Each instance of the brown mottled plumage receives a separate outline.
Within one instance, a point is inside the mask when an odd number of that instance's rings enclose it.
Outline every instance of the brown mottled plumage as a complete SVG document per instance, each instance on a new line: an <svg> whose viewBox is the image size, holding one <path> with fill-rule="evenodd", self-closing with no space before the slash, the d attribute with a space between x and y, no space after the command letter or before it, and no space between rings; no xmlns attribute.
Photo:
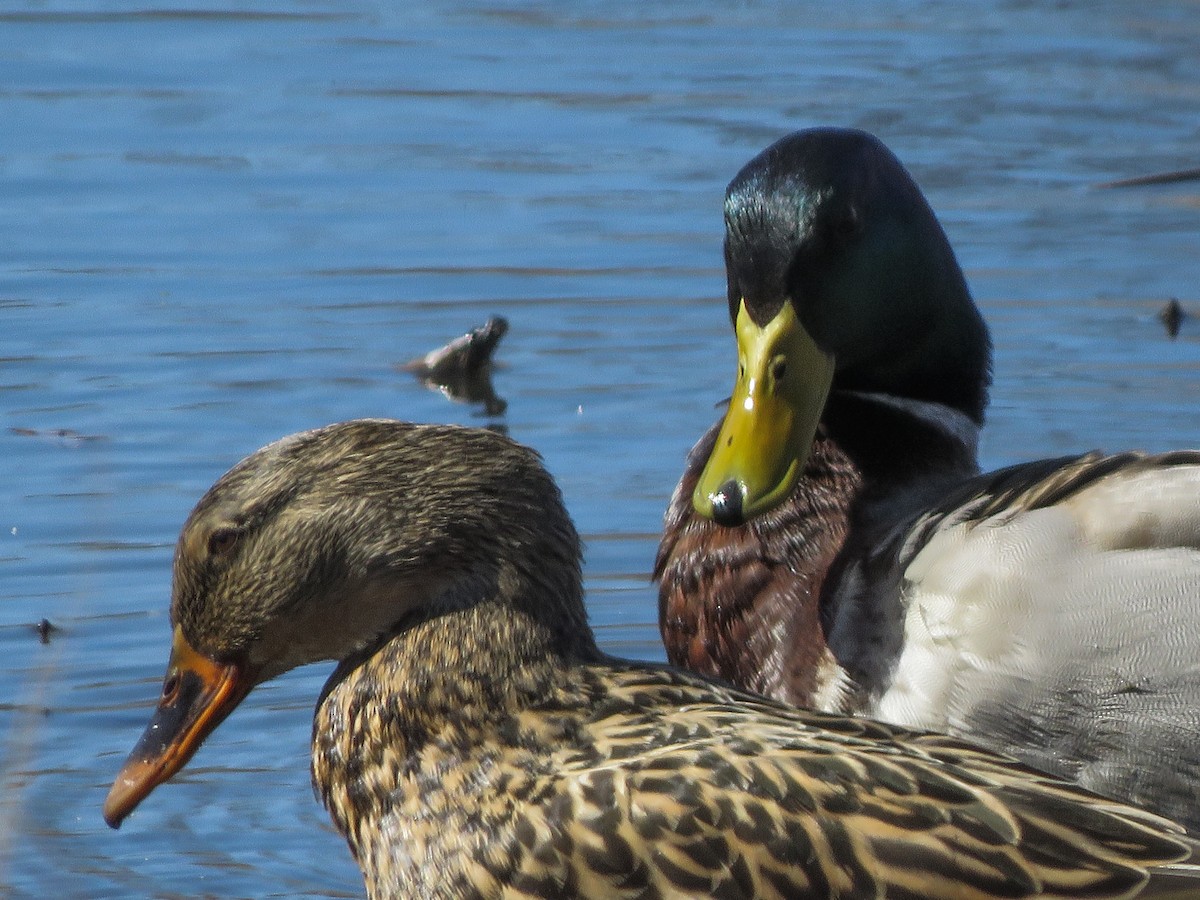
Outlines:
<svg viewBox="0 0 1200 900"><path fill-rule="evenodd" d="M826 576L842 546L849 528L848 501L860 489L862 478L833 442L819 436L807 467L805 489L794 491L786 503L736 529L727 529L692 513L691 496L717 433L715 426L694 448L668 511L657 575L662 579L660 626L673 663L797 705L814 706L818 697L840 698L846 681L823 641L819 600Z"/></svg>
<svg viewBox="0 0 1200 900"><path fill-rule="evenodd" d="M1200 828L1200 453L1091 455L1037 461L980 476L975 452L990 380L990 339L947 238L915 182L881 141L860 131L820 127L785 136L745 165L728 187L725 206L728 303L739 345L734 394L722 422L697 442L669 506L654 571L660 583L660 624L669 661L800 706L860 714L906 727L948 732L1017 756L1028 764Z"/></svg>
<svg viewBox="0 0 1200 900"><path fill-rule="evenodd" d="M171 776L252 686L294 665L331 657L342 660L318 700L313 737L313 782L361 865L370 897L851 897L856 898L1131 897L1143 889L1149 868L1187 855L1179 829L1163 819L1103 799L951 738L908 732L860 719L804 712L672 668L612 659L600 653L586 624L576 534L553 482L533 452L489 431L364 419L289 437L250 456L220 479L195 508L179 538L172 603L175 647L156 718L115 784L104 811L114 827L157 785Z"/></svg>

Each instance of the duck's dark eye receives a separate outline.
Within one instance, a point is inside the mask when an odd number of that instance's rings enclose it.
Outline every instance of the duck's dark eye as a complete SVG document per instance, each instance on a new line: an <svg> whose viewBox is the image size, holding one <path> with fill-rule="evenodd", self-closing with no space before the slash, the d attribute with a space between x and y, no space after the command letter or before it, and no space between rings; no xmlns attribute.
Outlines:
<svg viewBox="0 0 1200 900"><path fill-rule="evenodd" d="M212 556L222 556L228 554L235 546L240 536L240 531L234 528L225 527L214 530L209 536L207 544L208 553Z"/></svg>
<svg viewBox="0 0 1200 900"><path fill-rule="evenodd" d="M782 358L772 361L771 372L773 380L777 382L782 380L786 376L787 367L786 360Z"/></svg>

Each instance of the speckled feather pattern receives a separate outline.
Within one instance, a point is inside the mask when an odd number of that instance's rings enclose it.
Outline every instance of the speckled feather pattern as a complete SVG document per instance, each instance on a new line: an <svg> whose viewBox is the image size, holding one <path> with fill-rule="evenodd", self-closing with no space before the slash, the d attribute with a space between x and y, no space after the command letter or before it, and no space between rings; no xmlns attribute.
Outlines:
<svg viewBox="0 0 1200 900"><path fill-rule="evenodd" d="M406 650L425 655L430 635L418 632L389 644L341 678L320 706L314 731L314 776L324 800L367 873L371 897L479 897L917 897L1129 896L1145 879L1139 866L1121 860L1166 861L1179 852L1154 818L1105 811L1112 806L1077 789L1035 775L1019 764L941 736L911 734L863 720L794 710L668 669L605 661L531 668L505 703L495 696L485 708L456 679L431 677L426 700L456 712L410 733L390 691Z"/></svg>
<svg viewBox="0 0 1200 900"><path fill-rule="evenodd" d="M371 898L841 897L856 898L1131 897L1147 882L1149 868L1183 858L1190 848L1172 823L1101 798L963 742L850 718L797 710L673 668L611 659L600 653L586 624L578 538L552 480L531 451L489 431L366 420L335 425L280 442L251 456L214 485L190 517L180 538L174 610L189 660L218 645L227 656L189 665L193 682L205 672L251 672L258 683L293 666L328 658L340 661L317 703L313 726L313 784L361 867ZM133 805L161 781L153 760L135 753L127 778L146 780ZM220 692L200 690L189 715L198 717ZM171 707L176 676L168 674L164 702ZM123 801L112 809L117 822L133 808ZM154 745L189 739L155 734ZM242 530L228 541L230 522Z"/></svg>

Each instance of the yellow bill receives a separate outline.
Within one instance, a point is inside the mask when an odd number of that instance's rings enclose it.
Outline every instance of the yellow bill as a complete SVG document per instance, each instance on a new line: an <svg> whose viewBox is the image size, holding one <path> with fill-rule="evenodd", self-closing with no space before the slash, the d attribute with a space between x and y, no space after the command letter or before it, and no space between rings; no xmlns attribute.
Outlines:
<svg viewBox="0 0 1200 900"><path fill-rule="evenodd" d="M735 323L739 361L738 375L732 397L713 450L693 494L693 506L699 514L725 525L738 525L774 507L788 495L804 467L828 394L834 373L834 358L819 348L797 319L792 303L784 301L777 316L760 328L753 320L741 302Z"/></svg>

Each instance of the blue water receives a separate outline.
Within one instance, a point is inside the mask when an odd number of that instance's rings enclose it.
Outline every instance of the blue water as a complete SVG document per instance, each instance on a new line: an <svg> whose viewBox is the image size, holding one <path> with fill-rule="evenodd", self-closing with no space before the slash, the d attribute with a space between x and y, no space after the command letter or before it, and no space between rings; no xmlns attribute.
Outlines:
<svg viewBox="0 0 1200 900"><path fill-rule="evenodd" d="M135 6L52 1L0 4L0 811L0 897L362 896L360 876L307 786L310 711L328 668L298 671L256 691L173 783L158 790L118 833L98 813L112 777L143 727L166 663L170 552L183 517L213 479L248 452L290 431L362 415L503 425L544 454L585 537L592 619L609 651L661 659L648 576L662 513L687 451L732 383L733 354L723 297L720 207L725 182L760 148L792 129L817 124L853 125L877 132L911 168L945 224L995 336L995 390L982 453L988 465L1091 448L1200 446L1200 324L1192 317L1170 341L1156 315L1170 296L1200 316L1200 182L1104 190L1101 181L1200 165L1200 20L1194 3L869 2L856 5L768 3L461 3L275 2ZM496 315L509 318L495 381L509 408L500 420L427 390L395 367ZM44 617L60 629L43 645L31 625Z"/></svg>

